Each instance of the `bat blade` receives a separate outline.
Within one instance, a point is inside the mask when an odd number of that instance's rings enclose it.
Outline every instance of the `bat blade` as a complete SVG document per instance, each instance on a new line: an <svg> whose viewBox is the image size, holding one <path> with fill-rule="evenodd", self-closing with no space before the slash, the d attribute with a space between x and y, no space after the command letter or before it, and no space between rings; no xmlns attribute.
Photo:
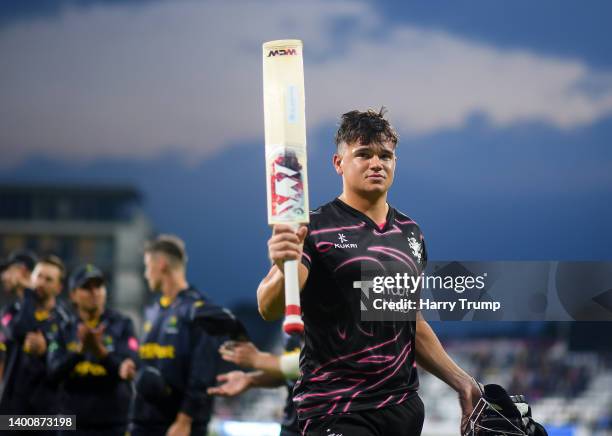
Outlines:
<svg viewBox="0 0 612 436"><path fill-rule="evenodd" d="M265 142L268 220L269 224L291 224L297 229L298 225L309 222L306 139L304 76L302 51L303 45L300 40L277 40L263 43L263 79L264 101ZM285 320L283 326L285 333L302 333L304 328L301 316L300 300L298 280L298 260L289 260L284 262L285 289Z"/></svg>
<svg viewBox="0 0 612 436"><path fill-rule="evenodd" d="M268 212L268 224L286 223L291 224L307 223L309 219L307 172L306 133L303 60L302 53L302 42L298 40L279 40L263 43L263 74L266 165Z"/></svg>

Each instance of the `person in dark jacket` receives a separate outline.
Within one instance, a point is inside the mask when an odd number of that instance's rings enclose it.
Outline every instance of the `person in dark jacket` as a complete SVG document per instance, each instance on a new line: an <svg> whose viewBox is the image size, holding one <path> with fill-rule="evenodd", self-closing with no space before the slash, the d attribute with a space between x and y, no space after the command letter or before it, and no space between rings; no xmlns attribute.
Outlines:
<svg viewBox="0 0 612 436"><path fill-rule="evenodd" d="M61 325L70 321L70 312L56 299L62 290L65 269L62 261L57 256L49 255L38 260L32 274L32 283L33 289L25 288L21 307L5 326L7 341L14 341L16 354L4 371L5 382L0 403L0 414L12 415L16 414L27 415L53 415L58 414L57 387L47 375L46 357L49 343Z"/></svg>
<svg viewBox="0 0 612 436"><path fill-rule="evenodd" d="M159 300L146 312L143 337L139 350L139 362L128 361L120 368L126 378L135 377L136 394L133 405L130 429L132 436L179 435L204 435L212 412L213 402L206 389L214 385L219 357L217 353L218 341L206 332L202 324L197 321L198 315L210 304L204 295L188 284L186 277L187 258L183 241L173 236L160 236L146 247L144 258L145 266L145 277L151 290L162 292Z"/></svg>
<svg viewBox="0 0 612 436"><path fill-rule="evenodd" d="M61 326L48 347L47 360L50 377L60 385L60 414L76 415L77 429L79 435L123 435L127 429L129 407L132 393L130 383L120 377L119 369L124 359L137 359L138 342L136 338L132 321L118 312L105 307L107 294L104 275L95 265L87 264L76 269L70 277L70 298L75 306L77 317L71 322Z"/></svg>
<svg viewBox="0 0 612 436"><path fill-rule="evenodd" d="M36 263L36 257L32 252L25 250L15 250L9 254L5 262L0 265L0 278L4 291L13 299L0 310L0 382L3 378L5 367L14 365L10 362L15 358L15 351L14 342L7 339L5 328L17 314L21 308L25 289L31 287L31 275Z"/></svg>

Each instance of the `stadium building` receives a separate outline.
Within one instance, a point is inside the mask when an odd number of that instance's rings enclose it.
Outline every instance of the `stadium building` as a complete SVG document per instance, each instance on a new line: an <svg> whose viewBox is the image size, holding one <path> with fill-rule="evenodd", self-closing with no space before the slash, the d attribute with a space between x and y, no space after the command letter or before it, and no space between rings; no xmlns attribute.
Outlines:
<svg viewBox="0 0 612 436"><path fill-rule="evenodd" d="M0 185L0 255L3 259L14 249L28 249L38 254L54 253L61 257L69 270L81 263L90 262L100 267L108 278L109 303L139 319L146 292L142 276L142 251L146 238L150 235L151 227L142 210L142 195L134 188L123 186L96 186ZM8 296L0 295L0 299L3 305Z"/></svg>

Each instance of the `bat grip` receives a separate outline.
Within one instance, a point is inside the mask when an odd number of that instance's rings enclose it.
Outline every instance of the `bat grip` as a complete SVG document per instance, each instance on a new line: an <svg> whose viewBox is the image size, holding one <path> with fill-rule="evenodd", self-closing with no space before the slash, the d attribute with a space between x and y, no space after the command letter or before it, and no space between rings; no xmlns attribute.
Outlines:
<svg viewBox="0 0 612 436"><path fill-rule="evenodd" d="M301 260L289 260L284 262L285 294L285 319L283 325L283 329L287 334L299 333L299 334L303 333L304 325L301 317L300 296L298 273L298 263Z"/></svg>

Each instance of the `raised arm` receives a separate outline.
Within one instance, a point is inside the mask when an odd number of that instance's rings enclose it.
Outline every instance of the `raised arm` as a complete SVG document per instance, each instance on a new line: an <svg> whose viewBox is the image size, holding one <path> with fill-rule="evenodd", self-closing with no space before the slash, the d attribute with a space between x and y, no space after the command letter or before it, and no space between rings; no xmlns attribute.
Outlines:
<svg viewBox="0 0 612 436"><path fill-rule="evenodd" d="M28 288L24 289L24 296L21 305L21 309L17 311L8 318L6 318L6 324L3 323L4 331L8 339L23 343L28 332L33 331L35 324L35 314L36 297L34 291Z"/></svg>
<svg viewBox="0 0 612 436"><path fill-rule="evenodd" d="M268 243L268 251L269 257L273 264L267 275L263 278L258 287L257 292L258 307L261 315L264 320L270 321L278 319L283 316L285 303L284 298L284 286L283 261L288 260L301 259L304 240L307 234L307 227L301 226L297 233L289 225L275 225L273 228L273 233ZM308 270L305 265L299 262L298 273L299 283L300 289L302 289L308 277Z"/></svg>

